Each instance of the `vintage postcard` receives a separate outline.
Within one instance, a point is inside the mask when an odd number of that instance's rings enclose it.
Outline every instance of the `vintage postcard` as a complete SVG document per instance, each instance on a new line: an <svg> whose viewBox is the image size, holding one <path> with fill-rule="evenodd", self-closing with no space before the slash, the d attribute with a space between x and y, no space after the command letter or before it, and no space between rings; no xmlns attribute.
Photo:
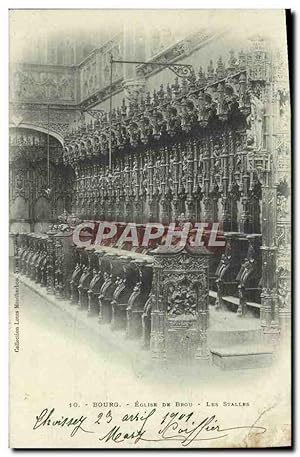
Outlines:
<svg viewBox="0 0 300 457"><path fill-rule="evenodd" d="M10 355L9 446L13 448L173 448L251 448L290 447L292 443L291 392L291 158L289 72L286 11L282 10L159 10L17 9L9 11L10 69L9 151L10 263Z"/></svg>

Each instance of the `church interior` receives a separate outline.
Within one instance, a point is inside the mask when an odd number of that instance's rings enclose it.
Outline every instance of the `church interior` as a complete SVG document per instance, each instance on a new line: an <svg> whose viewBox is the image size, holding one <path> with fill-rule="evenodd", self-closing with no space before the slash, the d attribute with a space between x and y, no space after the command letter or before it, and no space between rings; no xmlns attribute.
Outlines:
<svg viewBox="0 0 300 457"><path fill-rule="evenodd" d="M237 41L230 27L200 24L175 14L172 20L150 13L137 12L134 22L124 15L97 28L94 23L80 32L75 28L39 28L10 62L9 176L10 188L10 264L24 284L45 299L51 308L53 301L69 309L80 309L83 317L97 323L100 332L108 327L111 334L123 334L124 340L149 353L154 362L179 360L183 363L208 363L224 370L255 368L271 364L280 341L289 334L291 314L291 233L290 210L291 200L288 66L285 59L268 38L247 31L243 41ZM98 245L75 246L72 237L73 230L81 223L92 222L98 225L103 221L114 222L121 233L127 223L135 223L139 234L143 234L147 223L178 224L202 222L221 223L223 246L213 250L183 247L171 252L158 245L119 248L113 238Z"/></svg>

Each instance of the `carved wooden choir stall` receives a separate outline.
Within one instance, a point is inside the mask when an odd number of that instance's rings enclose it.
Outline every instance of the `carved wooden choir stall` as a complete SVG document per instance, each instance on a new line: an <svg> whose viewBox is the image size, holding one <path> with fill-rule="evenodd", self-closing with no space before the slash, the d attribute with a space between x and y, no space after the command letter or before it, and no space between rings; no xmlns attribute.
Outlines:
<svg viewBox="0 0 300 457"><path fill-rule="evenodd" d="M237 57L232 52L227 66L220 57L215 69L211 61L205 73L201 66L197 75L193 70L184 78L176 77L173 84L162 85L151 93L137 90L127 105L125 100L109 114L101 112L88 120L82 116L80 123L65 133L59 168L64 180L51 183L53 188L46 198L52 209L52 228L44 233L15 234L15 247L20 273L38 283L59 299L68 299L71 306L79 306L101 323L110 323L112 330L122 330L128 338L139 339L143 347L151 350L154 359L181 357L207 359L210 353L207 341L210 307L235 317L260 319L261 332L278 334L288 324L290 316L290 292L288 262L290 244L288 214L290 196L288 174L289 132L283 129L288 103L280 74L280 61L271 65L269 52L261 46L248 52L240 51ZM72 241L72 229L81 221L117 221L119 230L128 222L136 222L141 234L147 221L166 224L183 221L212 223L220 221L226 246L214 249L182 247L170 253L162 246L117 248L115 239L86 247L76 247ZM65 212L57 223L53 223L59 214L56 204L58 195L62 196ZM19 174L19 163L12 165L12 173ZM113 162L109 168L110 147ZM51 166L55 175L55 162Z"/></svg>

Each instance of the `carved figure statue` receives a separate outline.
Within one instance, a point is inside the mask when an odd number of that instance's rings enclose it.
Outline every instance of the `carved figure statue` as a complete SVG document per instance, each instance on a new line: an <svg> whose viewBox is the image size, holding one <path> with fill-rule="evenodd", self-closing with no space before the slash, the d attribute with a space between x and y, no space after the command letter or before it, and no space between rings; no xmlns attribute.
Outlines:
<svg viewBox="0 0 300 457"><path fill-rule="evenodd" d="M264 109L264 104L256 95L252 94L250 99L251 105L251 125L254 137L254 149L257 151L261 151L263 144L263 131Z"/></svg>

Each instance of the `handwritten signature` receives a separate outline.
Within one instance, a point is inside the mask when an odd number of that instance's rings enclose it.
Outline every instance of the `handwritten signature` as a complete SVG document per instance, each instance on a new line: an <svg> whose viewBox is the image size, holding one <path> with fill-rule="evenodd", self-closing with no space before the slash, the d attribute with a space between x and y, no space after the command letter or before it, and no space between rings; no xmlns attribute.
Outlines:
<svg viewBox="0 0 300 457"><path fill-rule="evenodd" d="M121 443L129 441L133 444L141 442L161 442L176 441L180 443L182 447L186 447L195 442L225 438L231 433L238 430L248 430L248 433L262 434L266 432L266 428L262 426L258 426L256 421L251 425L225 427L220 424L216 414L199 418L197 413L193 412L185 413L168 411L162 418L159 412L154 408L142 414L138 412L122 415L121 418L114 418L111 409L106 413L99 413L97 418L88 418L88 416L71 417L59 416L55 413L55 408L49 409L45 407L35 419L33 430L37 430L43 427L53 427L62 428L70 430L70 437L74 437L79 432L96 434L98 440L107 443Z"/></svg>

